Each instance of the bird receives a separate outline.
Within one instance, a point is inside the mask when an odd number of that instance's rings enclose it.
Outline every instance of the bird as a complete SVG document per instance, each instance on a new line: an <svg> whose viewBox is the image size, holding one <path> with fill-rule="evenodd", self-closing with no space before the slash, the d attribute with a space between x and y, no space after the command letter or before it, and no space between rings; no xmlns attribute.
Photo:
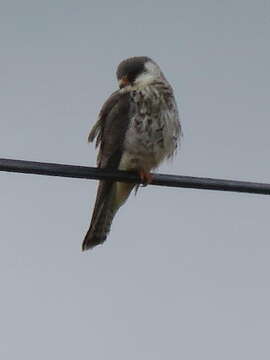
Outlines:
<svg viewBox="0 0 270 360"><path fill-rule="evenodd" d="M146 56L135 56L124 60L119 64L116 73L119 89L113 92L101 108L97 121L90 132L88 139L89 143L96 140L96 148L100 148L97 159L97 167L114 170L135 171L144 185L151 183L152 179L151 171L156 168L166 159L172 158L178 147L182 133L178 110L172 87L155 61ZM112 221L119 208L124 204L133 189L137 190L137 184L106 180L99 180L95 204L89 229L85 236L82 246L83 251L104 243L110 231Z"/></svg>

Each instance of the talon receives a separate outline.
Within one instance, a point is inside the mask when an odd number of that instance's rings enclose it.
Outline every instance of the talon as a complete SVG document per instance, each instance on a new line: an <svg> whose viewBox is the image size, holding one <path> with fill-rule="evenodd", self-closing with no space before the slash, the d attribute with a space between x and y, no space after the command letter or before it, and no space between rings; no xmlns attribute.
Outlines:
<svg viewBox="0 0 270 360"><path fill-rule="evenodd" d="M139 172L139 176L141 180L141 181L143 184L143 186L146 186L150 184L151 183L153 179L153 175L151 173L147 172L143 171L145 170L140 170Z"/></svg>

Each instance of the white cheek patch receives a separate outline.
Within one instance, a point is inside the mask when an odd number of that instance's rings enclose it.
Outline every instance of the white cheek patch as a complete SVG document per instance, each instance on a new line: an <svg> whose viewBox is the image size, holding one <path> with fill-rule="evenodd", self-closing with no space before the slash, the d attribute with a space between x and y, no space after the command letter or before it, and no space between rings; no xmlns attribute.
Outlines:
<svg viewBox="0 0 270 360"><path fill-rule="evenodd" d="M154 76L156 77L160 75L160 70L158 66L158 65L153 62L148 61L148 62L145 63L145 69L146 69L148 73L150 73Z"/></svg>
<svg viewBox="0 0 270 360"><path fill-rule="evenodd" d="M146 85L153 81L155 78L152 73L147 72L143 72L143 73L139 75L136 79L134 83L137 85Z"/></svg>
<svg viewBox="0 0 270 360"><path fill-rule="evenodd" d="M159 68L155 63L149 61L147 62L146 62L144 66L145 68L145 72L144 72L138 76L134 84L143 85L141 86L146 85L150 83L154 80L160 77L161 73L160 69Z"/></svg>

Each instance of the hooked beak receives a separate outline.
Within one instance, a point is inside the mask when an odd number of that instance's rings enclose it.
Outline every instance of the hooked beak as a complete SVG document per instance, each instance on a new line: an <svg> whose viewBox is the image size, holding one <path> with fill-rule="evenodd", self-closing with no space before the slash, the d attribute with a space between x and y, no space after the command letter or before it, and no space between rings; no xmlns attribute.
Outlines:
<svg viewBox="0 0 270 360"><path fill-rule="evenodd" d="M130 84L129 80L128 80L127 76L123 76L119 81L119 88L121 89L126 86Z"/></svg>

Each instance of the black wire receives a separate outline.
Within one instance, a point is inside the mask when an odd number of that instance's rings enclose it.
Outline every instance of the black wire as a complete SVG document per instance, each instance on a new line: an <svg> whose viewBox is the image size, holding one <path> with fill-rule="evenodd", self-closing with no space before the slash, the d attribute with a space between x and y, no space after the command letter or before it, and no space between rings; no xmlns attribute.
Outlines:
<svg viewBox="0 0 270 360"><path fill-rule="evenodd" d="M118 181L139 183L141 182L137 174L129 172L111 170L109 169L102 169L90 167L37 162L9 159L0 159L0 171L34 174L53 176L68 177L73 178L94 179L111 180ZM241 181L217 179L185 176L170 175L164 174L154 174L151 185L202 189L224 191L261 194L270 195L270 184Z"/></svg>

